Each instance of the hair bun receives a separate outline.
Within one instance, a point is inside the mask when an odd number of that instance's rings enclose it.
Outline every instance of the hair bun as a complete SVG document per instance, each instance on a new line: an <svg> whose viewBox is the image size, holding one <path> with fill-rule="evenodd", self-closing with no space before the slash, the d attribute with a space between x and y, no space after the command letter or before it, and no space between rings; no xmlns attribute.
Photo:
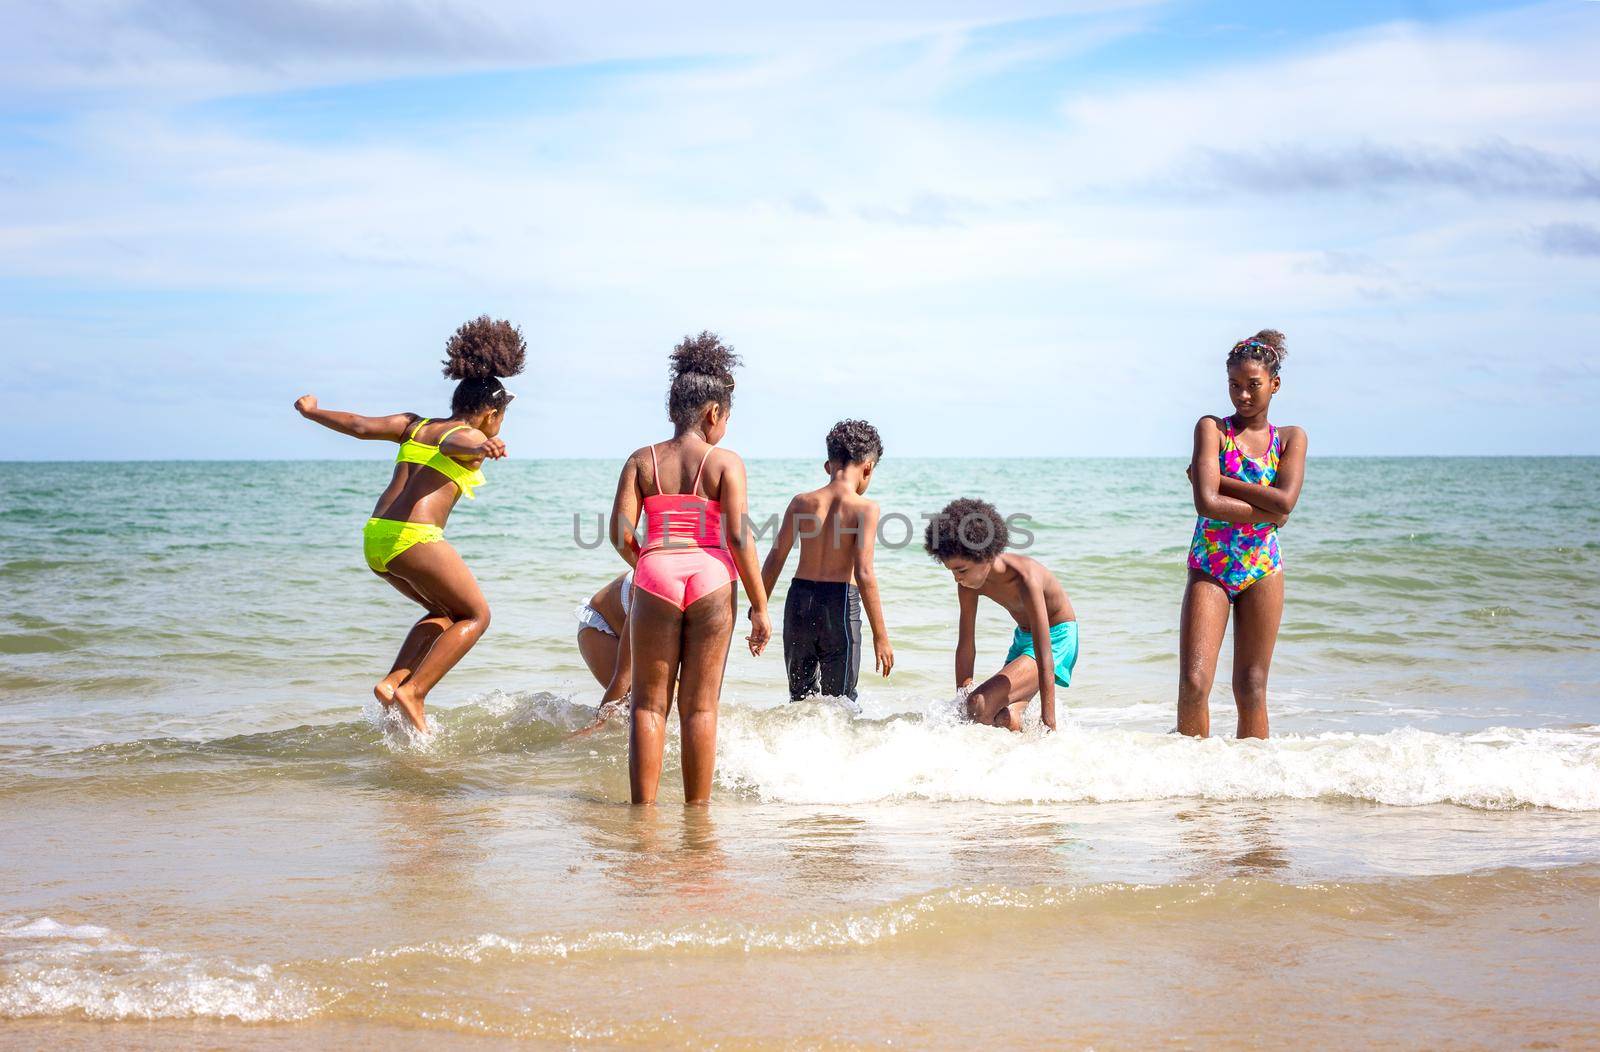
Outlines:
<svg viewBox="0 0 1600 1052"><path fill-rule="evenodd" d="M1265 329L1252 336L1240 341L1233 346L1228 355L1227 362L1230 368L1235 364L1247 359L1262 363L1273 376L1277 375L1281 366L1287 355L1284 334L1277 330Z"/></svg>
<svg viewBox="0 0 1600 1052"><path fill-rule="evenodd" d="M508 321L492 319L485 314L461 325L447 341L443 372L446 377L458 380L483 380L517 375L523 370L526 356L526 343L519 329Z"/></svg>
<svg viewBox="0 0 1600 1052"><path fill-rule="evenodd" d="M1277 330L1265 329L1258 332L1246 342L1252 342L1270 349L1273 353L1277 362L1281 363L1287 356L1286 342L1284 334Z"/></svg>
<svg viewBox="0 0 1600 1052"><path fill-rule="evenodd" d="M687 336L671 351L671 371L672 379L691 374L714 377L731 385L733 381L732 370L742 364L741 358L733 352L733 348L724 345L714 333L706 330L694 337Z"/></svg>

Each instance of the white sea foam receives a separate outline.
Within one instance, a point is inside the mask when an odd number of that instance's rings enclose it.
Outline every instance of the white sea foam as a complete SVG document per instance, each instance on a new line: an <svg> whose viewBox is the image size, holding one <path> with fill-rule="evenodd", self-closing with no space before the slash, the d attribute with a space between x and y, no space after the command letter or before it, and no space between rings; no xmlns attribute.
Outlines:
<svg viewBox="0 0 1600 1052"><path fill-rule="evenodd" d="M1114 728L1085 728L1068 724L1058 733L1016 735L954 721L940 705L924 715L860 721L825 707L773 711L725 710L719 744L718 775L723 784L774 801L802 803L853 803L907 798L1000 803L1115 801L1173 798L1238 799L1354 798L1396 805L1447 803L1494 809L1536 806L1579 811L1600 810L1600 727L1566 731L1500 728L1467 734L1443 734L1405 728L1382 734L1326 733L1312 736L1284 735L1266 741L1200 740Z"/></svg>
<svg viewBox="0 0 1600 1052"><path fill-rule="evenodd" d="M0 956L0 1018L52 1017L70 1015L105 1020L207 1018L257 1022L298 1020L315 1013L311 992L301 984L276 975L270 966L242 967L223 959L204 960L191 955L129 945L105 927L93 925L64 925L47 917L28 921L17 919L0 927L0 935L9 940Z"/></svg>
<svg viewBox="0 0 1600 1052"><path fill-rule="evenodd" d="M87 941L103 940L109 936L109 929L93 925L66 925L47 917L29 921L18 918L0 926L0 937L19 939L61 939Z"/></svg>

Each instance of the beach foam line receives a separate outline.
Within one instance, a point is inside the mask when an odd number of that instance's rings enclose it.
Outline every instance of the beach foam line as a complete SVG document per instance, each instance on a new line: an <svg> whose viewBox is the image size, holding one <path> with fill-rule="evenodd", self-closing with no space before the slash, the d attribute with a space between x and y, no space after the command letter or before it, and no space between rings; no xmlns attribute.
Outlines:
<svg viewBox="0 0 1600 1052"><path fill-rule="evenodd" d="M309 986L278 974L269 966L242 967L224 959L209 959L129 944L105 927L89 924L67 926L47 917L32 920L14 919L0 928L0 1019L61 1017L100 1020L213 1019L246 1022L291 1021L308 1018L318 1010Z"/></svg>
<svg viewBox="0 0 1600 1052"><path fill-rule="evenodd" d="M355 956L310 958L255 965L131 945L97 925L63 925L49 918L11 921L0 929L0 1019L54 1018L104 1020L202 1019L256 1023L342 1018L571 1039L577 1021L560 1012L515 1012L500 1020L470 1018L442 1003L476 974L503 976L506 962L521 964L762 956L792 956L913 944L937 949L975 939L1020 940L1098 927L1135 940L1170 931L1175 924L1233 930L1240 916L1272 914L1292 924L1343 925L1389 938L1397 927L1438 924L1465 913L1581 901L1600 895L1600 864L1539 868L1514 867L1438 876L1284 883L1260 876L1159 884L1108 882L1081 885L957 886L911 894L881 905L848 908L828 914L759 920L710 919L689 923L510 935L488 932L376 949Z"/></svg>
<svg viewBox="0 0 1600 1052"><path fill-rule="evenodd" d="M775 803L846 804L908 799L1008 803L1110 802L1186 798L1237 800L1346 798L1405 806L1446 803L1489 810L1534 806L1577 811L1600 810L1600 727L1571 730L1493 729L1463 734L1444 734L1408 728L1377 734L1282 735L1266 741L1201 740L1115 728L1085 728L1066 723L1058 733L1014 735L964 723L937 712L877 721L855 720L825 705L763 711L726 710L719 734L718 779L721 786Z"/></svg>
<svg viewBox="0 0 1600 1052"><path fill-rule="evenodd" d="M770 921L709 920L683 925L510 937L494 933L392 948L324 964L342 968L384 967L419 960L477 963L499 960L555 960L713 954L792 954L869 948L909 939L945 940L1035 929L1056 920L1075 924L1102 920L1124 926L1165 925L1175 920L1234 922L1242 911L1283 910L1323 919L1343 919L1381 925L1454 916L1462 909L1492 908L1505 903L1553 902L1600 892L1600 866L1583 864L1546 869L1511 867L1468 874L1291 884L1255 877L1157 884L1121 882L1016 888L997 885L953 887L907 896L885 905L817 917Z"/></svg>
<svg viewBox="0 0 1600 1052"><path fill-rule="evenodd" d="M906 800L1024 804L1191 799L1221 800L1346 799L1401 806L1445 803L1490 810L1540 807L1571 811L1600 811L1600 726L1560 729L1493 728L1467 733L1441 733L1406 727L1383 733L1282 734L1267 741L1200 740L1100 724L1085 727L1068 716L1059 733L1016 735L959 722L949 701L929 703L924 712L854 719L835 704L809 703L757 709L731 703L722 709L717 766L720 791L768 802L835 805ZM622 717L592 737L573 740L568 735L591 720L595 708L549 692L494 693L468 705L434 712L434 733L417 735L372 702L361 719L199 741L161 737L29 758L0 771L0 793L65 791L117 796L188 788L243 792L242 772L319 781L370 778L374 764L413 759L429 772L468 779L504 777L486 762L513 756L533 763L558 761L576 771L626 762L627 737ZM669 737L669 763L676 748L676 735Z"/></svg>

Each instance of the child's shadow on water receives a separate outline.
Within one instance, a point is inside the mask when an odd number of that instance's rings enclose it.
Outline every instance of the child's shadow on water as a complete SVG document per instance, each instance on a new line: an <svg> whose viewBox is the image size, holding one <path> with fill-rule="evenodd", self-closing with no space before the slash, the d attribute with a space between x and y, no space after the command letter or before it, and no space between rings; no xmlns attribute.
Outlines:
<svg viewBox="0 0 1600 1052"><path fill-rule="evenodd" d="M1268 809L1251 805L1218 803L1180 810L1173 816L1179 824L1180 859L1187 864L1180 866L1200 880L1224 876L1251 877L1272 876L1292 865L1275 830L1276 819Z"/></svg>
<svg viewBox="0 0 1600 1052"><path fill-rule="evenodd" d="M729 899L740 893L740 887L728 877L728 858L719 838L716 817L710 808L699 806L676 808L656 806L617 809L617 819L603 830L595 829L597 851L607 876L630 895L671 896L679 907L695 912L716 912L725 908Z"/></svg>

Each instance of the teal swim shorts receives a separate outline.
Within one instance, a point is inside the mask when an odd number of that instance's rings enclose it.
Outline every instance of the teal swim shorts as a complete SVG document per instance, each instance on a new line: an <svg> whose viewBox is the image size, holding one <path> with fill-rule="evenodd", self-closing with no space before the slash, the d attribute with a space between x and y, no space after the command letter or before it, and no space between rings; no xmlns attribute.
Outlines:
<svg viewBox="0 0 1600 1052"><path fill-rule="evenodd" d="M1050 642L1055 671L1055 682L1062 687L1069 687L1071 678L1078 656L1079 645L1078 624L1075 620L1052 625L1050 629ZM1030 633L1020 628L1015 629L1012 643L1005 660L1007 664L1021 656L1036 657L1033 638Z"/></svg>

